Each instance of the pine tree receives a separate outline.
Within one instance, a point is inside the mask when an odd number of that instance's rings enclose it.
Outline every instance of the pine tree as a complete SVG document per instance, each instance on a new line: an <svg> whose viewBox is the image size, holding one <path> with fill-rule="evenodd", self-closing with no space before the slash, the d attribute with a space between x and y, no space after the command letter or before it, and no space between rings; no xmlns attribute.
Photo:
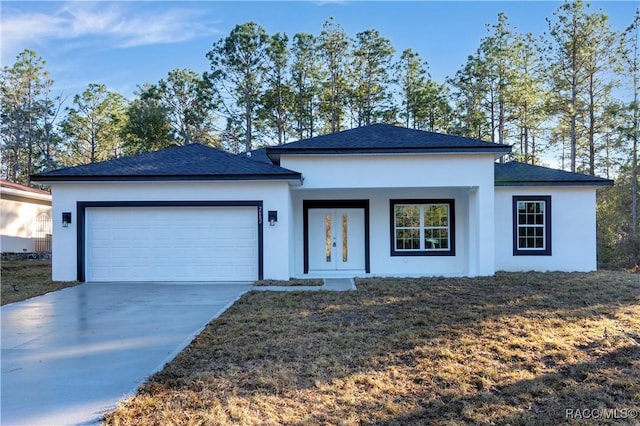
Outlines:
<svg viewBox="0 0 640 426"><path fill-rule="evenodd" d="M168 73L166 80L160 80L157 86L159 98L165 109L172 131L174 144L185 145L195 142L215 145L214 130L215 129L213 112L216 98L210 96L210 87L208 83L202 76L191 70L185 69L175 69Z"/></svg>
<svg viewBox="0 0 640 426"><path fill-rule="evenodd" d="M70 165L86 164L115 158L121 155L123 151L123 141L121 137L125 121L125 100L121 95L108 91L105 85L92 83L79 95L75 95L73 101L74 107L67 108L68 113L61 125L62 130L69 142L69 150L66 162Z"/></svg>
<svg viewBox="0 0 640 426"><path fill-rule="evenodd" d="M399 60L395 66L395 82L399 85L401 103L400 116L406 127L417 128L417 118L420 105L420 92L425 85L428 77L428 66L426 62L422 60L419 53L415 52L411 49L407 49L402 52Z"/></svg>
<svg viewBox="0 0 640 426"><path fill-rule="evenodd" d="M217 41L206 55L211 65L211 71L205 74L205 78L210 82L214 95L219 97L226 112L227 117L235 121L235 117L242 117L245 150L250 152L253 148L253 126L257 109L264 89L264 83L266 76L266 60L268 41L268 36L262 27L253 22L249 22L234 27L228 36Z"/></svg>
<svg viewBox="0 0 640 426"><path fill-rule="evenodd" d="M377 30L367 30L356 34L355 46L352 53L351 72L351 79L352 85L349 96L353 118L357 127L368 125L381 119L390 108L390 94L387 89L391 82L388 70L391 66L392 55L396 52L389 40L381 36Z"/></svg>
<svg viewBox="0 0 640 426"><path fill-rule="evenodd" d="M319 57L316 52L317 41L311 34L303 33L297 33L293 38L291 70L290 74L293 100L293 115L295 123L294 128L298 139L309 138L315 135L317 128L318 105L321 92L320 83L322 79L322 72Z"/></svg>
<svg viewBox="0 0 640 426"><path fill-rule="evenodd" d="M344 116L345 103L348 95L346 79L347 73L347 65L350 58L349 53L350 41L342 27L331 18L323 23L323 29L318 39L319 52L323 62L326 75L326 79L324 83L324 93L320 109L327 127L327 131L331 133L340 131L342 128L342 123Z"/></svg>
<svg viewBox="0 0 640 426"><path fill-rule="evenodd" d="M16 61L11 67L5 66L0 75L0 117L2 164L3 175L9 180L30 185L30 174L36 171L34 166L38 161L38 155L44 155L40 167L50 167L54 164L50 153L57 139L53 125L53 121L57 115L62 101L59 97L51 98L51 89L53 82L44 68L46 62L33 51L26 49L17 56Z"/></svg>
<svg viewBox="0 0 640 426"><path fill-rule="evenodd" d="M292 109L292 92L288 82L288 76L290 53L288 46L288 37L284 34L277 33L269 38L269 44L266 50L267 73L265 90L262 96L258 113L263 132L267 132L275 135L278 146L283 144L287 141L290 122L289 116Z"/></svg>
<svg viewBox="0 0 640 426"><path fill-rule="evenodd" d="M582 0L568 2L559 7L555 13L556 22L552 24L549 20L550 36L548 46L552 54L550 58L549 78L552 82L552 92L556 94L554 105L559 118L568 123L568 136L570 147L570 169L575 172L578 168L577 161L581 160L581 170L595 175L596 167L596 142L604 113L611 102L610 93L615 81L611 80L615 35L610 29L607 16L602 12L588 13L589 4L584 8Z"/></svg>

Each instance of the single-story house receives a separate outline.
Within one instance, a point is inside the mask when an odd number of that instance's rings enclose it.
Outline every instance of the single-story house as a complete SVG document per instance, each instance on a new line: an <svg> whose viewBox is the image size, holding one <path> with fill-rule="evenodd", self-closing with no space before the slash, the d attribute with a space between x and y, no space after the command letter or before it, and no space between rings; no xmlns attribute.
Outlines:
<svg viewBox="0 0 640 426"><path fill-rule="evenodd" d="M47 252L51 251L51 223L52 197L49 192L5 180L0 180L0 252L5 253L24 253Z"/></svg>
<svg viewBox="0 0 640 426"><path fill-rule="evenodd" d="M511 146L382 124L376 124L237 155L195 144L33 175L33 179L52 186L54 226L53 255L54 280L107 281L237 281L342 276L489 276L498 271L591 271L596 269L596 188L613 184L611 180L514 162L495 163L511 151Z"/></svg>

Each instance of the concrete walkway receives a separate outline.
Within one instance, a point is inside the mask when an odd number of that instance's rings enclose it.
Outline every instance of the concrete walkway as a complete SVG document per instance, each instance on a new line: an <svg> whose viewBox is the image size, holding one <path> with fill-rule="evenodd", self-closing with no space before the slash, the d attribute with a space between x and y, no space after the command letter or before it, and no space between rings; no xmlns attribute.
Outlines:
<svg viewBox="0 0 640 426"><path fill-rule="evenodd" d="M256 286L252 288L252 290L261 291L291 291L289 292L298 291L349 291L356 290L355 281L351 278L331 278L329 279L324 279L324 284L321 286Z"/></svg>
<svg viewBox="0 0 640 426"><path fill-rule="evenodd" d="M114 408L121 399L134 392L142 382L172 359L214 318L220 315L244 293L254 288L250 284L129 283L91 283L65 289L1 307L1 390L0 423L4 425L35 425L94 424L106 412Z"/></svg>

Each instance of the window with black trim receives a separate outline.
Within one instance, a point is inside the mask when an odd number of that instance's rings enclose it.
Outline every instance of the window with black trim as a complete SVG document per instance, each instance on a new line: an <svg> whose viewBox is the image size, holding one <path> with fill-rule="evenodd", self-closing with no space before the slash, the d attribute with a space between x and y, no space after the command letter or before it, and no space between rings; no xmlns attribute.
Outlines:
<svg viewBox="0 0 640 426"><path fill-rule="evenodd" d="M454 199L444 199L442 200L391 200L390 204L391 232L391 256L417 256L440 255L451 256L455 255L455 232Z"/></svg>
<svg viewBox="0 0 640 426"><path fill-rule="evenodd" d="M513 255L551 255L551 196L513 196Z"/></svg>

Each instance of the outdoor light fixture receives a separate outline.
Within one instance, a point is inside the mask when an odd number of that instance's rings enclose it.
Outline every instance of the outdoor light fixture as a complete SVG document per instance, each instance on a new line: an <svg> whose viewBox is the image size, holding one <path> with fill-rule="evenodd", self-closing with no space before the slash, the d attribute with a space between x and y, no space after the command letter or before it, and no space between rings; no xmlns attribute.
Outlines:
<svg viewBox="0 0 640 426"><path fill-rule="evenodd" d="M270 226L275 226L275 224L277 221L277 211L268 211L268 221Z"/></svg>
<svg viewBox="0 0 640 426"><path fill-rule="evenodd" d="M62 223L63 227L68 227L68 226L72 221L72 217L71 212L63 212L62 215Z"/></svg>

